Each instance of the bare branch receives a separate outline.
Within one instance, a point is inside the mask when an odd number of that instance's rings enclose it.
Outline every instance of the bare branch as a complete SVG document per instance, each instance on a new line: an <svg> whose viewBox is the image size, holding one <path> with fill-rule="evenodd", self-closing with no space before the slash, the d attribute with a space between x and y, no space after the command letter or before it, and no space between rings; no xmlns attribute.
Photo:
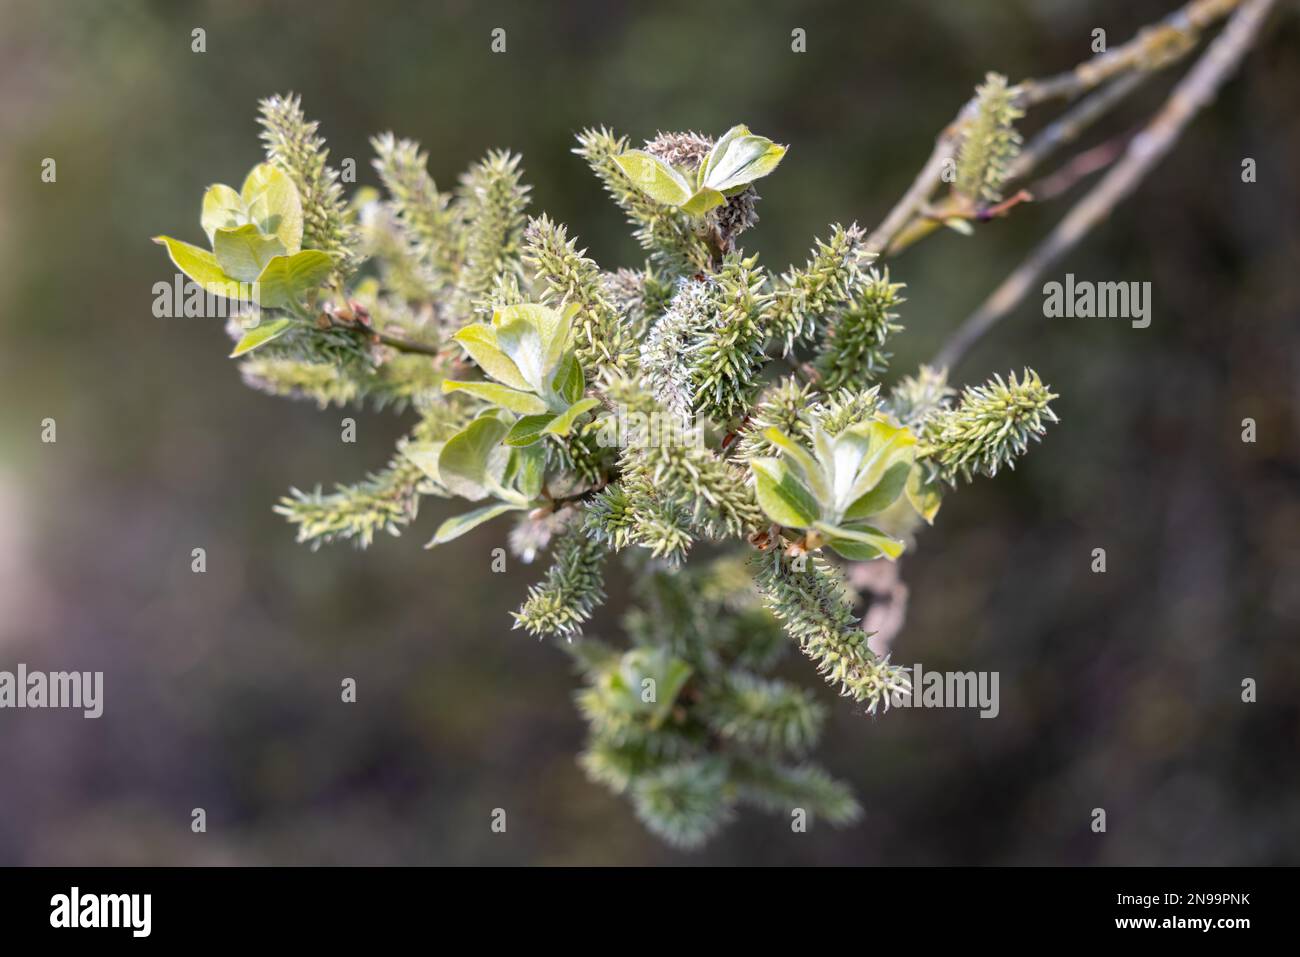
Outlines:
<svg viewBox="0 0 1300 957"><path fill-rule="evenodd" d="M1124 86L1110 85L1096 99L1046 129L1025 151L1030 155L1013 169L1013 176L1024 176L1059 146L1069 142L1139 83L1123 76L1130 71L1142 78L1184 56L1196 43L1204 29L1231 13L1242 0L1193 0L1158 23L1143 30L1127 43L1094 57L1061 74L1041 80L1029 79L1019 83L1019 104L1027 108L1052 99L1073 99L1116 78L1123 78ZM926 217L927 202L941 184L944 165L955 156L967 123L975 114L976 100L972 97L938 137L931 154L903 197L898 201L865 242L868 252L885 255L897 252L933 231L940 223Z"/></svg>
<svg viewBox="0 0 1300 957"><path fill-rule="evenodd" d="M1039 276L1108 216L1168 152L1194 116L1209 103L1252 46L1275 0L1245 0L1221 33L1177 86L1149 124L1131 140L1123 157L1113 165L1102 180L1065 215L1052 232L955 332L932 361L934 367L948 368L955 364L984 333L1008 314L1023 300Z"/></svg>

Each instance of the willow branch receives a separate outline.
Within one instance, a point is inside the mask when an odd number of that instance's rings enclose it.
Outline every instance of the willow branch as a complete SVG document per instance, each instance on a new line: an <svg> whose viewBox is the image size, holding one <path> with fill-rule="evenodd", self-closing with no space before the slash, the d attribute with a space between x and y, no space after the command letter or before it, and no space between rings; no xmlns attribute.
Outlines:
<svg viewBox="0 0 1300 957"><path fill-rule="evenodd" d="M1074 142L1089 128L1125 98L1147 78L1147 73L1135 72L1119 78L1090 95L1046 127L1030 140L1008 169L1007 182L1011 183L1025 178L1061 148Z"/></svg>
<svg viewBox="0 0 1300 957"><path fill-rule="evenodd" d="M1073 69L1046 79L1027 81L1021 84L1020 106L1027 108L1051 99L1073 99L1128 71L1135 70L1153 70L1186 53L1196 42L1202 31L1230 14L1243 0L1193 0L1158 23L1143 29L1132 40L1081 63Z"/></svg>
<svg viewBox="0 0 1300 957"><path fill-rule="evenodd" d="M1131 71L1133 76L1142 78L1188 54L1205 29L1232 12L1242 0L1193 0L1158 23L1142 30L1132 40L1083 62L1070 70L1045 79L1031 79L1020 82L1018 105L1027 108L1052 99L1073 99L1121 77L1125 83L1116 90L1113 82L1095 100L1043 131L1050 139L1037 138L1026 150L1030 158L1017 165L1015 175L1024 176L1058 147L1069 142L1141 82L1124 76ZM940 222L926 213L930 198L940 186L945 165L955 156L966 126L977 108L973 97L937 138L931 154L903 197L898 201L867 239L866 250L881 255L895 254L936 229Z"/></svg>
<svg viewBox="0 0 1300 957"><path fill-rule="evenodd" d="M1101 181L1071 209L1050 234L955 332L935 357L934 367L952 367L982 335L1020 304L1040 276L1112 212L1169 151L1195 115L1210 102L1253 45L1275 0L1245 0L1221 33L1177 86L1149 124L1130 141L1124 155L1111 167Z"/></svg>

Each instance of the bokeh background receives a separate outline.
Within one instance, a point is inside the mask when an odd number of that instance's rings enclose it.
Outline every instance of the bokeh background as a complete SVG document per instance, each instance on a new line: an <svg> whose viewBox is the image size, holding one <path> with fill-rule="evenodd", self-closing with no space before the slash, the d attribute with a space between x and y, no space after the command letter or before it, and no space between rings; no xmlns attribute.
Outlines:
<svg viewBox="0 0 1300 957"><path fill-rule="evenodd" d="M0 711L0 864L324 863L1271 864L1300 862L1300 376L1299 24L1293 4L1275 13L1267 39L1136 195L1054 273L1153 284L1153 324L1045 319L1030 301L953 371L961 383L1032 364L1056 390L1061 423L1015 472L955 494L902 568L913 602L894 660L1001 673L1001 716L988 722L970 711L902 711L872 720L836 699L820 759L856 787L868 813L858 827L791 834L787 820L748 813L703 851L681 855L645 834L624 802L585 780L574 759L583 735L567 656L509 629L508 613L541 568L488 569L502 524L432 553L420 549L448 508L434 501L406 537L309 552L269 508L288 486L353 480L384 462L404 420L363 413L355 446L339 442L340 412L269 398L242 387L218 321L153 318L152 284L173 272L151 235L197 238L201 189L238 178L260 158L253 116L259 96L297 90L339 157L356 158L362 184L372 182L367 136L387 128L423 141L441 186L490 146L522 151L536 206L568 223L606 266L640 262L618 214L569 148L580 127L604 123L640 139L674 127L717 133L741 120L793 148L763 191L762 224L746 238L771 269L799 259L830 221L876 222L905 188L943 125L989 68L1017 78L1059 71L1086 57L1094 27L1118 43L1172 7L1172 0L751 3L455 3L0 2L0 668L104 670L107 710L97 722L66 712ZM893 370L913 371L1059 216L1075 192L964 237L938 235L896 259L892 271L910 286ZM1089 142L1131 129L1168 91L1172 77L1157 79ZM359 703L339 703L340 678L358 679ZM490 54L489 32L507 29L508 53ZM1240 702L1242 678L1258 680L1258 704ZM1094 547L1108 549L1107 574L1089 572ZM191 574L190 550L207 549L207 574ZM488 829L494 807L509 811L506 835ZM190 833L193 807L207 809L208 833ZM1089 831L1092 808L1108 811L1108 833ZM808 53L790 53L792 28L807 30ZM1241 183L1242 158L1257 159L1258 183ZM57 419L57 444L39 441L43 418ZM42 158L57 159L57 183L40 182ZM591 630L614 633L617 600ZM192 28L207 30L207 53L190 52ZM1258 422L1258 443L1240 441L1245 416ZM800 659L789 672L821 684Z"/></svg>

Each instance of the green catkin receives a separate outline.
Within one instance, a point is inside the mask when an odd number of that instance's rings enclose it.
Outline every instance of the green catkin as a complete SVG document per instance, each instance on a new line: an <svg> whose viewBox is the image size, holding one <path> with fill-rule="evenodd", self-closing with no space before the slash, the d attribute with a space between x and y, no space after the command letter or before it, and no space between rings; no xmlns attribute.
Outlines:
<svg viewBox="0 0 1300 957"><path fill-rule="evenodd" d="M336 280L345 279L355 266L356 230L349 220L337 171L327 164L328 151L324 146L324 139L317 134L318 123L306 120L297 96L291 94L286 96L273 96L261 101L259 120L268 161L282 169L293 181L298 190L303 212L303 248L323 250L334 258Z"/></svg>
<svg viewBox="0 0 1300 957"><path fill-rule="evenodd" d="M929 420L921 455L932 461L945 481L955 485L958 477L968 481L977 473L993 478L1001 468L1014 468L1015 460L1027 450L1030 441L1038 441L1046 429L1046 424L1059 421L1049 404L1055 397L1035 372L1026 369L1019 379L1012 372L1005 381L999 375L982 386L966 388L956 406L939 412Z"/></svg>
<svg viewBox="0 0 1300 957"><path fill-rule="evenodd" d="M1016 104L1018 89L1008 86L1006 77L990 72L985 81L977 90L976 112L963 137L958 151L954 189L972 202L998 202L1002 197L1000 191L1011 163L1018 154L1021 138L1013 123L1025 114Z"/></svg>

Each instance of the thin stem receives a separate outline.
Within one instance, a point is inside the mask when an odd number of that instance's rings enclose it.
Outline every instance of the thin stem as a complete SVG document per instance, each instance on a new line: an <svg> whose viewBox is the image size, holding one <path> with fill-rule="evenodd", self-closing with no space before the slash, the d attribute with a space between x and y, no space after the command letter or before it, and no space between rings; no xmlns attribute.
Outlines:
<svg viewBox="0 0 1300 957"><path fill-rule="evenodd" d="M1158 23L1143 29L1132 40L1081 63L1073 69L1046 79L1025 81L1020 85L1019 105L1027 107L1052 99L1073 99L1130 70L1154 70L1185 54L1195 43L1204 29L1230 14L1243 0L1193 0Z"/></svg>
<svg viewBox="0 0 1300 957"><path fill-rule="evenodd" d="M1147 73L1135 72L1119 78L1089 96L1046 127L1029 142L1008 169L1007 182L1012 182L1025 178L1060 148L1073 142L1098 120L1124 99L1147 78Z"/></svg>
<svg viewBox="0 0 1300 957"><path fill-rule="evenodd" d="M381 343L403 352L437 357L441 355L439 348L399 337L373 331L373 335Z"/></svg>
<svg viewBox="0 0 1300 957"><path fill-rule="evenodd" d="M971 345L1021 303L1039 276L1115 210L1118 203L1131 194L1150 170L1166 155L1191 120L1209 103L1252 46L1275 0L1245 0L1221 33L1177 86L1149 124L1129 142L1125 155L1112 166L1102 180L1069 211L1052 232L954 333L931 363L935 367L950 368L963 357Z"/></svg>
<svg viewBox="0 0 1300 957"><path fill-rule="evenodd" d="M1045 79L1029 79L1019 83L1018 105L1027 108L1052 99L1073 99L1131 71L1142 78L1186 55L1207 27L1230 14L1242 0L1193 0L1158 23L1146 28L1125 44L1086 60L1070 70ZM884 256L893 255L932 232L940 225L923 212L935 190L940 187L945 165L954 158L968 122L976 112L977 101L972 97L937 138L932 153L904 195L866 239L866 251ZM1052 133L1052 137L1083 131L1073 129L1081 123L1089 124L1132 89L1126 85L1081 111ZM1070 139L1063 139L1050 145L1047 139L1030 145L1028 165L1021 165L1018 175L1025 175L1050 152Z"/></svg>

